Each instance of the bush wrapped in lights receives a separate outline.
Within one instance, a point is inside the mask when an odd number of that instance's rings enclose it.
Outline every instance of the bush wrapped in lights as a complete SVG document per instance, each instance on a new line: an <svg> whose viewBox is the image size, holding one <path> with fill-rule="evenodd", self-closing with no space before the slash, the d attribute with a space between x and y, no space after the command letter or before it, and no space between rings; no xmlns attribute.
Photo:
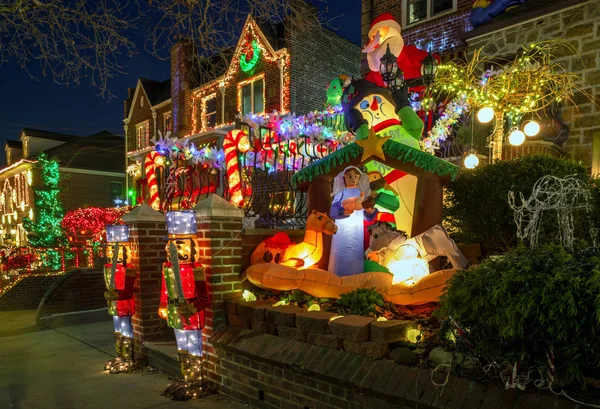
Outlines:
<svg viewBox="0 0 600 409"><path fill-rule="evenodd" d="M80 235L85 236L91 236L93 241L100 241L105 231L105 225L119 224L122 215L128 211L129 207L113 208L107 208L89 207L78 209L73 211L67 212L62 221L62 227L68 236L74 238Z"/></svg>

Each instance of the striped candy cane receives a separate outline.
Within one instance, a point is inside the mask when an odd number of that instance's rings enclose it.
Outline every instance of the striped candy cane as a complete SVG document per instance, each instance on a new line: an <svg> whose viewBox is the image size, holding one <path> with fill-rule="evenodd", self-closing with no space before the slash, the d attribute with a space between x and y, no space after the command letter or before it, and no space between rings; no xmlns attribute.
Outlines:
<svg viewBox="0 0 600 409"><path fill-rule="evenodd" d="M149 190L150 198L148 203L152 208L156 210L160 210L160 201L158 185L156 177L155 168L155 159L161 155L155 151L151 151L146 157L144 163L145 172L147 185Z"/></svg>
<svg viewBox="0 0 600 409"><path fill-rule="evenodd" d="M238 151L243 152L247 152L250 148L250 142L247 134L240 130L232 130L225 136L223 146L226 165L230 199L233 204L237 206L243 206L243 200L241 176L238 164Z"/></svg>

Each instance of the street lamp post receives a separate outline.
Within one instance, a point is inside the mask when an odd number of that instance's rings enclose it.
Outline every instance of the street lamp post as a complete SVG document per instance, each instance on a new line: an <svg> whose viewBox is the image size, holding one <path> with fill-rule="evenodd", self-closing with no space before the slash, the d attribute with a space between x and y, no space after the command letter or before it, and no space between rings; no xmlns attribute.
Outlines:
<svg viewBox="0 0 600 409"><path fill-rule="evenodd" d="M399 69L397 63L397 57L392 54L388 43L386 52L380 60L380 73L389 90L393 91L400 87L404 86L404 78L402 70Z"/></svg>

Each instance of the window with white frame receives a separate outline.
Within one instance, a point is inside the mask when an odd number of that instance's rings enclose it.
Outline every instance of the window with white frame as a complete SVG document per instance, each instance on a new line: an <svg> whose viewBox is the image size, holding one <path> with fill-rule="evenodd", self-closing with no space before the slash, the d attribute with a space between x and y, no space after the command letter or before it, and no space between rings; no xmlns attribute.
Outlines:
<svg viewBox="0 0 600 409"><path fill-rule="evenodd" d="M217 123L217 108L216 93L204 99L204 115L203 122L204 128L214 128Z"/></svg>
<svg viewBox="0 0 600 409"><path fill-rule="evenodd" d="M246 115L250 113L261 114L264 112L264 77L261 76L238 85L238 93L241 100L240 105L242 115Z"/></svg>
<svg viewBox="0 0 600 409"><path fill-rule="evenodd" d="M170 111L163 114L163 132L165 133L173 130L172 125L172 112Z"/></svg>
<svg viewBox="0 0 600 409"><path fill-rule="evenodd" d="M145 121L136 125L136 133L137 149L143 149L150 146L150 136L149 121Z"/></svg>
<svg viewBox="0 0 600 409"><path fill-rule="evenodd" d="M403 15L405 16L404 21L406 26L432 19L449 12L456 11L457 0L403 0Z"/></svg>
<svg viewBox="0 0 600 409"><path fill-rule="evenodd" d="M144 106L144 97L142 96L140 96L140 108L143 108Z"/></svg>

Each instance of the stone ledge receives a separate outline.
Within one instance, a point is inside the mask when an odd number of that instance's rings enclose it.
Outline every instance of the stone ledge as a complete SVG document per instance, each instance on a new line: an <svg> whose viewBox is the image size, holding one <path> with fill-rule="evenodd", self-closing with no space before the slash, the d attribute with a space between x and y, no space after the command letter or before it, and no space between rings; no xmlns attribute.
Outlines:
<svg viewBox="0 0 600 409"><path fill-rule="evenodd" d="M211 340L214 347L234 356L239 354L249 358L252 365L262 369L264 364L273 365L273 370L265 368L271 376L287 370L312 379L316 382L321 381L360 392L370 404L364 407L377 407L381 409L389 407L411 407L436 408L451 407L455 409L472 409L492 407L503 407L535 409L545 409L556 405L566 408L575 408L575 405L563 399L504 389L497 385L485 385L451 375L440 397L441 389L434 386L430 381L432 374L430 370L398 364L388 360L380 360L372 361L348 352L326 348L234 327L224 327L216 332ZM434 377L437 383L443 383L445 375L437 372ZM311 393L323 398L327 395L313 390ZM336 387L323 385L323 390L332 390ZM288 387L302 388L290 381ZM263 375L258 370L255 375L260 379ZM488 405L480 406L482 402Z"/></svg>

